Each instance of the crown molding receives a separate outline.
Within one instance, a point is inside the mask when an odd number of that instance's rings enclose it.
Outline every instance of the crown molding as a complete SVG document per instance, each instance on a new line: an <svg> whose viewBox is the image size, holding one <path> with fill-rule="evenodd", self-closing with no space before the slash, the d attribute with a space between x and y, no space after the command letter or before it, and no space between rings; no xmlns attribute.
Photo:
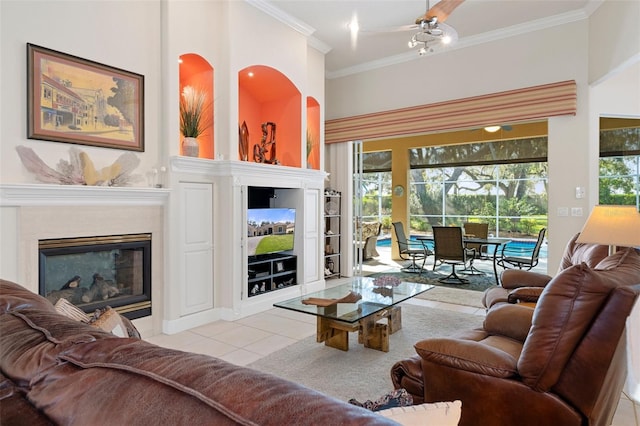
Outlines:
<svg viewBox="0 0 640 426"><path fill-rule="evenodd" d="M311 35L316 32L316 29L296 18L288 14L267 1L265 0L244 0L249 4L286 25L305 36L307 39L308 45L326 55L332 48L332 47Z"/></svg>
<svg viewBox="0 0 640 426"><path fill-rule="evenodd" d="M318 39L312 36L308 37L308 45L324 54L326 54L333 49L332 48L332 47Z"/></svg>
<svg viewBox="0 0 640 426"><path fill-rule="evenodd" d="M584 10L588 17L589 16L599 8L605 1L606 0L589 0L585 6Z"/></svg>
<svg viewBox="0 0 640 426"><path fill-rule="evenodd" d="M274 18L307 37L311 36L316 30L316 29L296 18L288 14L265 0L245 0L245 2Z"/></svg>
<svg viewBox="0 0 640 426"><path fill-rule="evenodd" d="M585 10L574 11L516 25L472 36L460 38L455 44L438 49L431 53L422 57L418 55L416 50L412 50L405 53L384 58L377 60L364 63L338 70L326 72L326 79L332 79L339 78L388 66L402 63L414 60L421 60L439 54L453 51L473 46L516 36L553 27L587 19L588 17L602 2L598 0L593 2L594 6Z"/></svg>

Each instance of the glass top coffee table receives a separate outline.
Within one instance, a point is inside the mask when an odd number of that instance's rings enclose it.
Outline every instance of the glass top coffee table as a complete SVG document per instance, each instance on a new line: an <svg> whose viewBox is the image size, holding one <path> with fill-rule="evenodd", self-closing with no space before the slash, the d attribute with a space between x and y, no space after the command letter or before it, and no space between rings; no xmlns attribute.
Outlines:
<svg viewBox="0 0 640 426"><path fill-rule="evenodd" d="M366 347L388 352L389 348L389 335L401 329L401 308L398 304L433 288L433 285L405 282L391 283L383 279L376 280L366 277L354 277L351 282L274 304L276 307L317 316L317 342L324 342L328 346L347 351L349 343L348 333L358 331L358 342ZM384 319L388 320L386 324L379 322Z"/></svg>

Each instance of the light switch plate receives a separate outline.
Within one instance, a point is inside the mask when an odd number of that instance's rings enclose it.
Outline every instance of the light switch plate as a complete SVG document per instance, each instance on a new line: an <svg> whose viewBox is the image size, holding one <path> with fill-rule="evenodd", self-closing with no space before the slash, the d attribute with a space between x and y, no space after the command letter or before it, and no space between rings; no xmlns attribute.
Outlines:
<svg viewBox="0 0 640 426"><path fill-rule="evenodd" d="M569 208L567 207L559 207L557 210L557 216L566 217L564 216L569 216Z"/></svg>
<svg viewBox="0 0 640 426"><path fill-rule="evenodd" d="M571 216L579 217L583 215L583 211L581 207L574 207L572 208L571 209Z"/></svg>

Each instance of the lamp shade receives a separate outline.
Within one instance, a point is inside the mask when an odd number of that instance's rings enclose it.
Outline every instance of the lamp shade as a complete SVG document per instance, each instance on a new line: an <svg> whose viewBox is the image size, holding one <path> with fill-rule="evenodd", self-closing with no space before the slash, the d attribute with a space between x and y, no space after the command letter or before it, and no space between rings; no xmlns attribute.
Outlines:
<svg viewBox="0 0 640 426"><path fill-rule="evenodd" d="M581 243L599 244L622 247L640 247L640 214L635 206L598 205L594 207L581 232L576 242Z"/></svg>

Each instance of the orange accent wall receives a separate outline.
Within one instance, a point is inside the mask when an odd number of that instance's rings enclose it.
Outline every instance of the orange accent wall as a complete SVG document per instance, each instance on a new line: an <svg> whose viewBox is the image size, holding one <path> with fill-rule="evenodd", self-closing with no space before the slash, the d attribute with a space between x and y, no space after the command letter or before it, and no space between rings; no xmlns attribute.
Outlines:
<svg viewBox="0 0 640 426"><path fill-rule="evenodd" d="M248 161L254 161L254 146L261 143L262 135L261 123L272 122L276 124L275 140L276 144L276 157L280 164L293 167L301 167L302 143L300 136L302 132L301 123L302 97L299 91L295 86L284 74L270 67L259 65L254 65L241 70L238 77L239 85L239 127L245 120L249 130L249 140ZM249 72L253 72L253 76L249 76Z"/></svg>
<svg viewBox="0 0 640 426"><path fill-rule="evenodd" d="M198 55L189 53L180 56L180 76L179 95L180 97L185 86L191 86L198 90L203 90L207 95L208 104L207 109L210 124L209 128L198 137L200 146L199 153L199 158L214 159L214 153L214 69L205 59ZM179 144L183 143L181 133L179 136Z"/></svg>
<svg viewBox="0 0 640 426"><path fill-rule="evenodd" d="M310 152L306 153L307 157L307 167L313 169L320 170L320 106L316 99L312 97L307 97L307 130L308 136L310 136L313 144ZM305 151L306 149L306 142L305 140Z"/></svg>
<svg viewBox="0 0 640 426"><path fill-rule="evenodd" d="M262 104L256 100L248 90L240 86L239 89L239 100L240 110L238 127L243 123L241 122L246 122L249 134L248 141L248 161L253 162L253 147L255 144L260 142L262 132L260 128L262 112ZM238 160L240 158L238 148ZM239 133L238 135L238 144L239 142Z"/></svg>

